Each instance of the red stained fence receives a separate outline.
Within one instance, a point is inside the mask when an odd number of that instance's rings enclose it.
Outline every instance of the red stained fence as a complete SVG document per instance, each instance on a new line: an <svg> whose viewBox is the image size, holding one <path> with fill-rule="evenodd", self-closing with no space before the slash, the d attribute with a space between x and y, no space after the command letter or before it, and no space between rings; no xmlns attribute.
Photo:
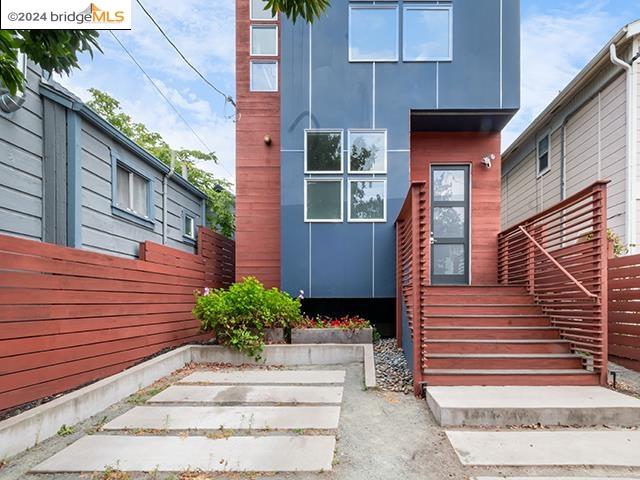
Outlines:
<svg viewBox="0 0 640 480"><path fill-rule="evenodd" d="M609 283L609 313L608 317L609 339L609 358L613 361L640 372L640 255L632 255L613 259L609 259L608 279Z"/></svg>
<svg viewBox="0 0 640 480"><path fill-rule="evenodd" d="M571 343L572 349L592 356L594 369L600 374L602 383L606 383L607 365L607 256L606 182L597 182L548 209L499 234L499 255L498 276L501 284L524 286L533 295L565 339Z"/></svg>
<svg viewBox="0 0 640 480"><path fill-rule="evenodd" d="M234 242L201 227L198 240L198 254L194 255L150 242L140 243L140 260L128 259L0 235L0 411L28 402L65 391L118 372L163 349L206 338L199 331L199 324L191 314L194 302L193 291L205 287L220 287L231 283L234 276Z"/></svg>

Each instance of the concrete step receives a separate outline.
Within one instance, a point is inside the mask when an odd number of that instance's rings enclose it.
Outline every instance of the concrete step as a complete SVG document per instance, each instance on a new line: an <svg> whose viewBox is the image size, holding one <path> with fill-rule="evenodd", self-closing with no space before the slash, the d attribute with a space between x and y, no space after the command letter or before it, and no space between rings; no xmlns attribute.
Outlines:
<svg viewBox="0 0 640 480"><path fill-rule="evenodd" d="M605 431L586 430L539 431L510 431L506 432L478 431L447 431L446 434L463 465L482 466L593 466L620 467L640 467L640 430Z"/></svg>
<svg viewBox="0 0 640 480"><path fill-rule="evenodd" d="M73 472L94 472L103 471L107 465L124 471L147 472L177 472L199 470L206 472L226 471L231 472L256 472L331 471L336 438L332 436L313 435L277 436L233 436L219 439L202 436L149 436L93 435L83 437L34 468L31 472L44 473Z"/></svg>
<svg viewBox="0 0 640 480"><path fill-rule="evenodd" d="M437 422L443 426L502 427L540 424L547 426L576 426L585 427L597 425L626 426L640 426L640 400L599 386L449 386L445 387L427 386L425 393L427 403Z"/></svg>
<svg viewBox="0 0 640 480"><path fill-rule="evenodd" d="M576 369L582 367L582 360L578 355L571 354L427 354L424 358L424 367L430 369L462 369L477 368L480 366L484 369Z"/></svg>
<svg viewBox="0 0 640 480"><path fill-rule="evenodd" d="M540 306L533 304L517 304L498 303L494 304L472 305L457 304L425 305L425 313L428 318L431 315L462 315L491 315L495 314L508 315L541 315L543 312Z"/></svg>
<svg viewBox="0 0 640 480"><path fill-rule="evenodd" d="M560 339L560 334L557 328L548 326L532 327L510 327L476 326L457 326L453 327L439 326L429 326L422 329L427 339L500 339L502 340L515 339L525 340L530 339Z"/></svg>
<svg viewBox="0 0 640 480"><path fill-rule="evenodd" d="M600 377L588 371L580 369L530 369L526 370L510 369L503 370L499 369L424 369L423 374L424 383L429 386L460 386L464 385L483 386L525 385L536 386L565 385L598 385Z"/></svg>
<svg viewBox="0 0 640 480"><path fill-rule="evenodd" d="M170 387L149 399L147 403L208 403L232 405L237 404L336 404L341 403L342 399L343 388L330 386L267 386L263 385L229 386L174 385Z"/></svg>
<svg viewBox="0 0 640 480"><path fill-rule="evenodd" d="M344 384L345 376L344 370L271 370L226 370L224 371L201 371L195 372L182 379L179 383L238 384L287 384L291 385L304 384Z"/></svg>
<svg viewBox="0 0 640 480"><path fill-rule="evenodd" d="M487 326L492 327L515 326L551 326L549 318L544 315L430 315L427 320L425 326L429 327L444 326L452 327L471 326Z"/></svg>
<svg viewBox="0 0 640 480"><path fill-rule="evenodd" d="M564 340L514 340L482 340L478 339L456 340L434 340L425 340L425 348L427 352L432 353L512 353L570 353L570 343Z"/></svg>

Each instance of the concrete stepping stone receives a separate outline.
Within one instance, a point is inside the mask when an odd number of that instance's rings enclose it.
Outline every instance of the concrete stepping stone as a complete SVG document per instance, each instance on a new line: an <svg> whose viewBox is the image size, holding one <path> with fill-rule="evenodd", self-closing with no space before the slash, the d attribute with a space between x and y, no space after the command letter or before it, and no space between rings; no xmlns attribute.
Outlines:
<svg viewBox="0 0 640 480"><path fill-rule="evenodd" d="M335 443L334 436L291 436L231 437L220 439L212 439L202 436L194 437L95 435L83 437L71 445L34 468L32 472L41 473L102 471L108 466L125 471L140 471L179 472L189 470L254 472L331 471Z"/></svg>
<svg viewBox="0 0 640 480"><path fill-rule="evenodd" d="M293 407L279 406L257 406L251 407L243 406L221 407L181 406L139 406L132 409L103 426L104 430L140 429L176 430L199 429L245 429L249 430L280 429L338 429L340 410L340 406L297 406Z"/></svg>
<svg viewBox="0 0 640 480"><path fill-rule="evenodd" d="M443 426L498 426L539 424L546 425L583 426L603 425L634 426L640 424L640 400L599 386L462 386L460 387L427 387L426 394L427 402L438 423Z"/></svg>
<svg viewBox="0 0 640 480"><path fill-rule="evenodd" d="M342 384L345 380L345 371L313 370L309 371L299 370L241 370L239 371L200 371L192 373L180 381L180 383L201 383L224 384Z"/></svg>
<svg viewBox="0 0 640 480"><path fill-rule="evenodd" d="M572 430L570 431L512 431L506 432L462 431L447 431L446 434L463 465L520 466L560 466L569 465L639 467L640 463L640 431L634 430L612 431Z"/></svg>
<svg viewBox="0 0 640 480"><path fill-rule="evenodd" d="M175 385L170 387L149 399L147 403L189 402L237 404L254 403L324 403L337 404L341 403L343 388L331 386L266 386L262 385L254 386L215 386Z"/></svg>

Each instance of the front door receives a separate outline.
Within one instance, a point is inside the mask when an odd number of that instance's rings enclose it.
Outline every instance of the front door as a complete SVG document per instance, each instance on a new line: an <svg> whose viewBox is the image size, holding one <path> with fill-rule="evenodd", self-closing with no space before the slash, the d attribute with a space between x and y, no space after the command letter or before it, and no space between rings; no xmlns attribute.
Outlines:
<svg viewBox="0 0 640 480"><path fill-rule="evenodd" d="M430 221L431 229L431 285L442 285L469 284L469 214L469 183L470 170L468 165L453 165L451 166L431 166L431 175Z"/></svg>

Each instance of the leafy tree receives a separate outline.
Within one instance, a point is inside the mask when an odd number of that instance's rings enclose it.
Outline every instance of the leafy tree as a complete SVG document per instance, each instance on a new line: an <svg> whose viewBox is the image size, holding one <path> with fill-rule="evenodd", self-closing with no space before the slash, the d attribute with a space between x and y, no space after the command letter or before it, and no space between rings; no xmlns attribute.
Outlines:
<svg viewBox="0 0 640 480"><path fill-rule="evenodd" d="M92 87L89 91L92 97L86 104L134 141L169 166L174 151L176 170L180 171L182 165L187 165L188 180L207 195L207 224L227 237L232 237L235 230L234 197L229 191L231 183L199 168L195 165L195 161L207 161L217 163L218 159L215 153L189 149L173 150L159 133L150 131L144 124L135 122L121 108L120 102L108 94Z"/></svg>
<svg viewBox="0 0 640 480"><path fill-rule="evenodd" d="M330 0L268 0L264 9L270 9L274 15L278 12L283 13L286 17L295 22L299 16L309 23L313 22L315 18L319 18L322 13L327 9L330 4Z"/></svg>
<svg viewBox="0 0 640 480"><path fill-rule="evenodd" d="M19 52L26 54L29 59L39 64L47 73L69 74L74 68L80 68L77 57L78 53L86 52L93 56L94 50L102 51L98 43L98 33L93 30L0 30L0 81L13 95L22 88L25 80L17 65L17 56Z"/></svg>

